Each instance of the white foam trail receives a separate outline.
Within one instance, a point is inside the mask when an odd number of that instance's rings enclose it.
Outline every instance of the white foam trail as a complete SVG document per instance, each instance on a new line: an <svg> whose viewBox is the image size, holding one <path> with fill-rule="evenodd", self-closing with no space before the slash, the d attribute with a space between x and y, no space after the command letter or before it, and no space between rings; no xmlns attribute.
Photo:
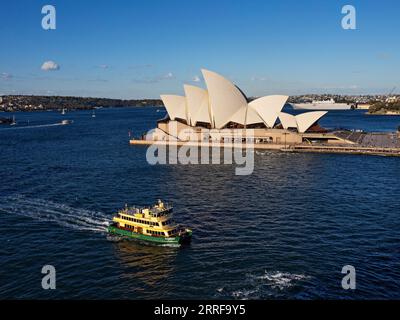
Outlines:
<svg viewBox="0 0 400 320"><path fill-rule="evenodd" d="M1 130L0 131L5 130L15 130L22 129L39 128L48 127L57 126L66 125L62 123L55 123L53 124L36 125L30 126L24 126L8 128L5 128Z"/></svg>
<svg viewBox="0 0 400 320"><path fill-rule="evenodd" d="M82 209L70 207L64 204L57 203L47 200L27 198L23 196L17 195L17 196L0 197L0 213L14 214L35 219L41 221L55 223L61 226L78 230L100 232L106 232L109 222L109 218L104 213Z"/></svg>
<svg viewBox="0 0 400 320"><path fill-rule="evenodd" d="M308 276L301 274L293 274L285 272L275 271L276 272L271 272L265 271L265 274L260 276L253 276L253 278L261 280L265 280L272 288L278 288L281 290L285 290L283 289L291 287L294 285L299 281L303 280L304 279L309 279L309 276Z"/></svg>

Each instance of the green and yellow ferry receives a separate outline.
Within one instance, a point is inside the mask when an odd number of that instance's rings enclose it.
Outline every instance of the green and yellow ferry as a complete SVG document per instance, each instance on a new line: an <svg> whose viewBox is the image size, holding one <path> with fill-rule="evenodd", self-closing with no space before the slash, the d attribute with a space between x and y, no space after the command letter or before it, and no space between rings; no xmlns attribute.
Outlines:
<svg viewBox="0 0 400 320"><path fill-rule="evenodd" d="M160 244L178 244L178 245L191 242L192 233L191 229L181 227L175 224L172 218L172 206L165 204L160 200L156 204L151 207L140 208L124 206L126 207L119 211L108 228L108 232L112 234L128 238L152 242Z"/></svg>

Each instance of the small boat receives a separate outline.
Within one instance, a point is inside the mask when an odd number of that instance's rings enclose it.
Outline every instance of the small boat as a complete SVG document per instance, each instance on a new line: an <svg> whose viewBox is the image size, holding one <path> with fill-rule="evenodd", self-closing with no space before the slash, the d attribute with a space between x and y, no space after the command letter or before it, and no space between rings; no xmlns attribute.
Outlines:
<svg viewBox="0 0 400 320"><path fill-rule="evenodd" d="M117 215L113 217L113 221L108 228L108 233L126 238L145 241L160 244L170 244L179 245L190 242L192 237L192 230L175 224L172 218L172 206L165 204L160 200L156 204L151 207L140 208L136 207L129 207L126 205L124 209L120 210Z"/></svg>
<svg viewBox="0 0 400 320"><path fill-rule="evenodd" d="M16 119L15 121L15 116L13 116L12 121L10 124L11 126L12 124L12 126L17 124Z"/></svg>
<svg viewBox="0 0 400 320"><path fill-rule="evenodd" d="M0 124L11 124L13 122L13 118L0 118Z"/></svg>
<svg viewBox="0 0 400 320"><path fill-rule="evenodd" d="M61 125L65 125L72 124L73 121L71 120L62 120L61 123Z"/></svg>
<svg viewBox="0 0 400 320"><path fill-rule="evenodd" d="M96 116L94 110L92 113L92 118L95 118Z"/></svg>
<svg viewBox="0 0 400 320"><path fill-rule="evenodd" d="M65 108L63 108L61 114L64 115L66 114Z"/></svg>

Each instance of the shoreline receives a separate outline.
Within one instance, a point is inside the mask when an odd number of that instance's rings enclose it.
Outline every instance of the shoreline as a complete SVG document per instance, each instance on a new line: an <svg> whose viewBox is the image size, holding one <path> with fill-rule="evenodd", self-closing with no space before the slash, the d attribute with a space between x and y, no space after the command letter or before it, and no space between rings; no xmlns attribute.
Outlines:
<svg viewBox="0 0 400 320"><path fill-rule="evenodd" d="M379 112L366 112L366 115L377 115L394 116L400 116L400 110L399 112L391 111L387 111L383 113Z"/></svg>
<svg viewBox="0 0 400 320"><path fill-rule="evenodd" d="M83 111L89 111L106 109L119 108L164 108L164 106L144 105L136 105L132 106L110 106L81 108L77 108L65 109L68 114L68 112ZM51 109L43 109L15 110L0 110L0 114L25 113L40 112L55 112L59 113L61 112L63 108L53 108Z"/></svg>

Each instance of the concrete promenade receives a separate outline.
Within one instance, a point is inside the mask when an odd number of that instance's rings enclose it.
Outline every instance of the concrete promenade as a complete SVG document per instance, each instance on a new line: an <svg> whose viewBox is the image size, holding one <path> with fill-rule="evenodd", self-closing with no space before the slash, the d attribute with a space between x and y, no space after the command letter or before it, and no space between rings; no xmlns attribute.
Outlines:
<svg viewBox="0 0 400 320"><path fill-rule="evenodd" d="M315 144L304 144L289 145L270 143L259 143L248 145L256 150L270 150L300 152L328 153L345 154L383 155L388 156L400 156L400 147L397 143L397 140L392 142L394 138L388 134L386 138L370 136L366 139L369 143L361 144L355 144L349 145L343 144L339 145ZM215 142L211 143L207 142L187 141L163 141L141 140L133 139L129 141L131 145L151 145L153 144L163 146L189 146L206 147L231 148L242 147L246 143L240 144ZM381 142L380 145L378 143L371 145L371 140ZM387 143L382 143L384 141Z"/></svg>

